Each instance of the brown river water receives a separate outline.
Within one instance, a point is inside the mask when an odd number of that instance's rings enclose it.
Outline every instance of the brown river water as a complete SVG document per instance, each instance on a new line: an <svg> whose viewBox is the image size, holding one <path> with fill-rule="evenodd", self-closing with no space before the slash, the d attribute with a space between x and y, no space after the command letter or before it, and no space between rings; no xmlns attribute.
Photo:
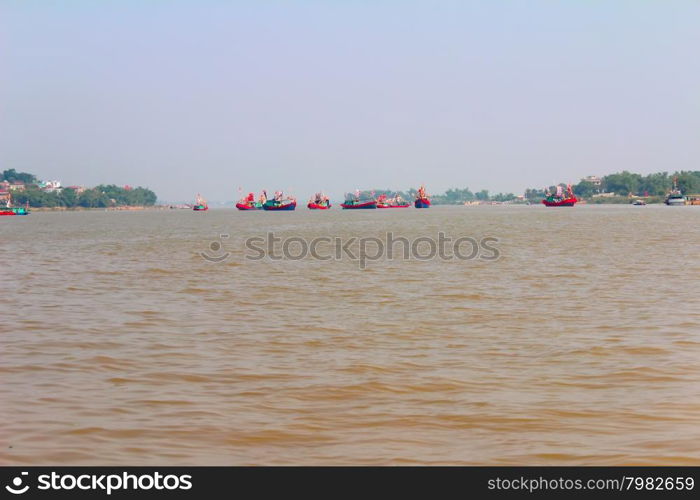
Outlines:
<svg viewBox="0 0 700 500"><path fill-rule="evenodd" d="M428 210L310 211L302 207L290 213L238 212L234 210L40 213L0 219L3 295L0 307L0 464L86 465L279 464L700 465L700 207L581 206L553 209L537 206L435 207ZM276 237L385 238L387 231L413 242L420 237L494 237L499 259L490 251L472 260L403 258L400 244L393 259L383 257L361 265L345 253L338 259L250 259L243 240L273 232ZM200 253L229 257L218 263L205 260Z"/></svg>

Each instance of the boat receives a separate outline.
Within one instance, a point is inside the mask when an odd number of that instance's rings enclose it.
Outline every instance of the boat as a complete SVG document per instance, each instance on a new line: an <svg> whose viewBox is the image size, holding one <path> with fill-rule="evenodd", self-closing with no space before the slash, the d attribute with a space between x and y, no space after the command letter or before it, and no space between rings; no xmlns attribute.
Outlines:
<svg viewBox="0 0 700 500"><path fill-rule="evenodd" d="M632 205L637 206L645 206L647 205L646 201L639 199L635 199L632 203Z"/></svg>
<svg viewBox="0 0 700 500"><path fill-rule="evenodd" d="M0 216L11 216L28 215L30 212L24 207L4 207L0 209Z"/></svg>
<svg viewBox="0 0 700 500"><path fill-rule="evenodd" d="M368 196L367 193L362 193L358 188L354 194L346 193L345 200L340 206L344 209L377 209L377 200L374 196L374 192L371 192Z"/></svg>
<svg viewBox="0 0 700 500"><path fill-rule="evenodd" d="M29 215L29 206L27 202L26 207L20 207L12 206L11 195L8 198L8 199L5 207L0 208L0 216L12 216Z"/></svg>
<svg viewBox="0 0 700 500"><path fill-rule="evenodd" d="M340 205L344 209L377 209L377 200L362 201L352 199L354 200L347 200Z"/></svg>
<svg viewBox="0 0 700 500"><path fill-rule="evenodd" d="M327 210L331 208L331 204L329 198L321 192L314 195L309 201L307 205L308 209L321 210Z"/></svg>
<svg viewBox="0 0 700 500"><path fill-rule="evenodd" d="M410 207L410 203L402 199L398 194L392 198L388 198L385 194L381 194L377 200L377 209L394 208L406 208Z"/></svg>
<svg viewBox="0 0 700 500"><path fill-rule="evenodd" d="M431 206L431 202L426 192L424 185L421 185L416 195L414 203L415 208L428 208Z"/></svg>
<svg viewBox="0 0 700 500"><path fill-rule="evenodd" d="M548 207L572 207L579 201L573 193L571 184L568 184L566 194L563 193L562 185L558 185L556 189L556 193L551 194L547 188L545 191L545 199L541 200L543 204Z"/></svg>
<svg viewBox="0 0 700 500"><path fill-rule="evenodd" d="M195 205L191 208L195 211L206 211L208 210L208 206L206 200L198 193L196 197Z"/></svg>
<svg viewBox="0 0 700 500"><path fill-rule="evenodd" d="M262 210L266 199L263 193L260 198L257 202L253 193L249 193L247 196L236 203L236 208L239 210Z"/></svg>
<svg viewBox="0 0 700 500"><path fill-rule="evenodd" d="M296 206L296 200L267 200L263 205L263 210L270 211L288 211L295 210Z"/></svg>
<svg viewBox="0 0 700 500"><path fill-rule="evenodd" d="M673 206L680 206L686 204L686 199L685 197L677 186L677 178L674 178L674 182L673 189L669 193L666 198L664 202L666 205Z"/></svg>
<svg viewBox="0 0 700 500"><path fill-rule="evenodd" d="M263 210L270 211L290 211L295 210L297 204L296 200L292 197L288 197L284 200L282 191L277 191L273 199L269 199L264 202L262 206Z"/></svg>

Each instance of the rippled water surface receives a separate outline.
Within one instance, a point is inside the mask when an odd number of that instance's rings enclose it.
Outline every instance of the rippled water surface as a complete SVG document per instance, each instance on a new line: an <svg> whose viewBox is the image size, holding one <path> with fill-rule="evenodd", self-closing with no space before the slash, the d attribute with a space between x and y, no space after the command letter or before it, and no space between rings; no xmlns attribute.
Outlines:
<svg viewBox="0 0 700 500"><path fill-rule="evenodd" d="M0 464L700 464L700 207L578 206L570 210L533 207L434 207L430 209L272 213L214 210L204 213L181 211L41 213L0 219L3 295L0 311ZM497 237L500 261L378 260L361 270L347 255L340 260L245 261L243 239L270 231L281 237L380 237L388 231L411 240L443 231L449 236ZM204 250L215 256L231 253L223 263L206 262L200 255ZM218 253L209 248L212 241L224 242Z"/></svg>

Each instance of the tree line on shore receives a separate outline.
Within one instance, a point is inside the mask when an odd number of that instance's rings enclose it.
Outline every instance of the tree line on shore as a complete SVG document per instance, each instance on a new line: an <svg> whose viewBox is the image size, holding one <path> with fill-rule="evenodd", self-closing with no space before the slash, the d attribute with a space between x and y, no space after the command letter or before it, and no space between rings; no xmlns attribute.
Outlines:
<svg viewBox="0 0 700 500"><path fill-rule="evenodd" d="M152 190L143 187L127 188L114 185L100 185L83 191L70 188L64 188L50 192L40 189L37 178L32 174L11 169L1 172L0 181L22 182L26 185L24 191L16 191L12 193L14 203L18 205L27 204L36 207L74 207L97 208L115 206L147 206L156 204L157 196ZM663 196L671 190L675 179L680 190L685 194L700 194L700 171L678 171L671 174L664 172L655 173L644 176L640 174L623 171L602 177L599 186L585 179L572 186L576 196L585 200L601 193L613 193L618 197L637 196ZM486 201L507 202L517 200L517 196L512 193L504 193L490 194L488 190L472 191L468 188L451 188L441 194L431 194L433 204L461 204L474 201ZM397 194L407 200L412 200L418 191L414 188L404 191L399 191L380 189L362 192L363 195L377 197L383 194L391 197ZM545 189L527 188L524 194L526 201L539 202L545 195ZM555 190L557 186L548 186L550 192Z"/></svg>
<svg viewBox="0 0 700 500"><path fill-rule="evenodd" d="M477 192L473 192L468 188L460 189L456 188L452 188L441 194L430 194L431 202L436 205L462 204L468 201L494 201L503 202L515 200L518 198L514 193L507 193L489 194L489 190L482 190ZM416 188L411 188L406 191L400 191L381 189L377 189L370 191L365 191L361 192L361 198L373 198L384 194L388 197L392 197L398 194L404 199L409 201L414 199L417 192Z"/></svg>
<svg viewBox="0 0 700 500"><path fill-rule="evenodd" d="M597 194L606 193L612 193L616 196L623 197L635 196L642 197L663 197L671 190L676 178L678 188L685 194L700 194L700 171L677 171L671 174L664 172L653 173L645 176L625 170L621 172L608 175L601 178L599 186L585 179L572 186L574 194L578 197L584 199L593 197ZM525 198L531 201L542 199L545 193L544 189L529 188L525 192ZM550 192L556 190L556 186L549 186Z"/></svg>
<svg viewBox="0 0 700 500"><path fill-rule="evenodd" d="M27 204L33 207L98 208L117 206L150 206L156 203L157 197L155 193L149 189L141 187L131 188L112 185L99 185L93 188L81 189L66 187L48 192L40 188L38 180L35 175L10 169L3 171L0 181L21 182L25 184L25 189L12 191L12 200L14 204L19 206Z"/></svg>
<svg viewBox="0 0 700 500"><path fill-rule="evenodd" d="M700 194L700 171L679 171L669 174L667 171L645 175L623 171L602 177L599 186L585 179L572 186L574 194L580 199L589 199L599 193L613 193L617 197L639 196L664 197L672 188L676 178L678 187L684 194ZM485 201L508 202L518 200L518 196L512 193L504 193L490 194L488 190L482 190L473 192L468 188L452 188L441 194L432 194L431 199L434 204L461 204L474 201ZM545 196L546 188L551 192L556 191L556 185L545 188L529 188L525 190L523 201L535 202L539 203ZM368 195L373 193L377 196L384 194L391 196L398 194L404 198L412 200L416 193L416 189L412 188L405 192L401 191L380 190L366 191ZM601 201L612 201L607 198L601 198ZM566 183L560 183L562 187L566 188Z"/></svg>

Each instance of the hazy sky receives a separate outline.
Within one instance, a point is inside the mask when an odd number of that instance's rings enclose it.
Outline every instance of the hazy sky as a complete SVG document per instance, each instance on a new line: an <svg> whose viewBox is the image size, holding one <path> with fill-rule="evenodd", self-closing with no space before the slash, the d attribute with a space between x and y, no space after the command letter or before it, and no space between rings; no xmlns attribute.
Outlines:
<svg viewBox="0 0 700 500"><path fill-rule="evenodd" d="M0 169L15 168L69 184L125 183L153 188L162 200L188 200L198 191L211 200L238 199L238 191L288 189L304 199L320 188L336 197L356 188L407 188L425 182L430 193L453 187L521 192L526 188L626 169L642 172L700 168L700 2L696 0L444 1L337 0L317 1L60 1L0 0Z"/></svg>

